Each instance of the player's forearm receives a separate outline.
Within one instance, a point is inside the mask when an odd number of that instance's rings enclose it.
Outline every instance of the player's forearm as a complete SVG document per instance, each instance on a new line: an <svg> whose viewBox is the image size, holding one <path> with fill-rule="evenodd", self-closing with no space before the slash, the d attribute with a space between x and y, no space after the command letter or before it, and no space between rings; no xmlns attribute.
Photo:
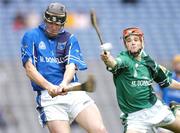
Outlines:
<svg viewBox="0 0 180 133"><path fill-rule="evenodd" d="M49 89L47 88L51 88L49 87L53 85L49 82L41 75L30 61L29 61L25 64L25 68L27 76L34 82L43 88L47 90Z"/></svg>
<svg viewBox="0 0 180 133"><path fill-rule="evenodd" d="M107 60L109 61L104 61L104 63L105 63L107 67L109 67L113 69L117 64L116 60L113 58L111 59Z"/></svg>
<svg viewBox="0 0 180 133"><path fill-rule="evenodd" d="M106 53L108 54L103 54L105 53L101 54L101 58L104 62L107 67L114 68L117 64L117 62L112 55L108 52Z"/></svg>
<svg viewBox="0 0 180 133"><path fill-rule="evenodd" d="M170 88L180 90L180 82L176 81L177 80L172 80L172 82L169 87Z"/></svg>
<svg viewBox="0 0 180 133"><path fill-rule="evenodd" d="M67 84L69 84L72 80L75 74L76 70L74 69L77 67L73 64L68 64L67 66L66 64L66 69L64 75L62 83Z"/></svg>

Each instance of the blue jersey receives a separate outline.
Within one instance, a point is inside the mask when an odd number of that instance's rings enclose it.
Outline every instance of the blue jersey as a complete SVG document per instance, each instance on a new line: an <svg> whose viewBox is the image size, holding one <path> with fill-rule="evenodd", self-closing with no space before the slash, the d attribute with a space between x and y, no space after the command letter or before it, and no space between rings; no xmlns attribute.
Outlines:
<svg viewBox="0 0 180 133"><path fill-rule="evenodd" d="M55 85L59 85L62 81L65 70L65 66L68 64L73 63L75 64L78 70L84 70L88 68L83 60L82 55L79 45L79 44L75 36L66 31L61 31L56 38L48 38L45 32L45 24L41 24L39 27L26 32L22 40L21 52L23 65L29 60L31 60L33 65L35 66L38 71L44 78L50 82ZM31 82L34 91L38 91L45 90L32 81ZM71 82L77 82L78 80L76 74Z"/></svg>
<svg viewBox="0 0 180 133"><path fill-rule="evenodd" d="M180 90L178 90L167 88L163 88L162 91L162 98L167 105L170 105L168 104L172 101L175 101L179 103L180 103ZM180 81L180 78L177 77L175 73L174 72L172 78L177 81Z"/></svg>

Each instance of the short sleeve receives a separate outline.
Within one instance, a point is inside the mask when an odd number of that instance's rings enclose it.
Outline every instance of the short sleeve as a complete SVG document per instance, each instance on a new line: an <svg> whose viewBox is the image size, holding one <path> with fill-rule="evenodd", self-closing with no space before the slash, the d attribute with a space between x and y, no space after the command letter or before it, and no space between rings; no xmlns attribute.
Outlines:
<svg viewBox="0 0 180 133"><path fill-rule="evenodd" d="M172 73L169 71L164 67L158 64L148 55L144 57L144 59L146 63L146 64L150 70L154 81L159 84L160 87L162 88L167 87L171 84L172 80L171 75L172 77Z"/></svg>
<svg viewBox="0 0 180 133"><path fill-rule="evenodd" d="M21 58L23 65L24 66L26 62L30 59L31 61L33 58L33 40L31 38L31 34L29 33L25 33L25 34L22 39L21 44Z"/></svg>
<svg viewBox="0 0 180 133"><path fill-rule="evenodd" d="M160 65L157 66L157 71L154 75L154 81L158 83L160 86L160 87L165 88L163 87L168 87L172 82L172 73L169 71L164 67Z"/></svg>
<svg viewBox="0 0 180 133"><path fill-rule="evenodd" d="M83 58L79 44L76 38L72 35L67 43L66 48L66 53L65 51L66 57L65 55L66 62L67 64L74 63L76 66L78 70L83 70L87 69L87 66L84 61Z"/></svg>

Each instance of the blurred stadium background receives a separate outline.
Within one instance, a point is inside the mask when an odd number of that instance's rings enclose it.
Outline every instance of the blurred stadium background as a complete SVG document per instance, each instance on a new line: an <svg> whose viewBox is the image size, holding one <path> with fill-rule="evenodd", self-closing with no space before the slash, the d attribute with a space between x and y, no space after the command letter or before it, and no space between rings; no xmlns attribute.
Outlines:
<svg viewBox="0 0 180 133"><path fill-rule="evenodd" d="M89 19L89 12L92 8L96 10L99 25L105 42L111 42L113 45L113 55L117 55L117 52L124 49L121 37L121 30L129 26L135 26L139 27L144 31L145 37L145 50L161 64L171 69L171 60L173 56L180 53L180 25L180 0L98 0L56 0L66 5L69 15L66 29L75 34L79 40L84 57L88 65L88 70L84 72L78 73L80 77L80 81L84 81L87 77L88 72L94 74L97 81L96 92L90 95L96 102L102 114L106 126L110 133L122 133L122 128L121 123L119 118L120 112L116 101L115 88L113 84L111 74L105 70L105 67L100 60L100 56L99 41L93 28L91 27ZM0 133L46 133L48 132L46 128L41 128L38 122L35 101L34 99L35 95L32 91L29 81L25 75L20 59L20 42L23 34L27 29L35 26L42 21L42 13L50 2L56 2L51 0L1 0L0 3L0 70ZM72 129L72 133L86 133L76 125L73 124Z"/></svg>

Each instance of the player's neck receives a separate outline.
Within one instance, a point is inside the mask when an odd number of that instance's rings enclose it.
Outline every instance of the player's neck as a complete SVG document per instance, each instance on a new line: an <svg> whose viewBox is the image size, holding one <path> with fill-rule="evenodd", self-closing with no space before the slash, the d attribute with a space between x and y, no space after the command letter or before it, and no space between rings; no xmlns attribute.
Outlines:
<svg viewBox="0 0 180 133"><path fill-rule="evenodd" d="M140 54L134 58L137 59L135 60L141 61L141 55Z"/></svg>

